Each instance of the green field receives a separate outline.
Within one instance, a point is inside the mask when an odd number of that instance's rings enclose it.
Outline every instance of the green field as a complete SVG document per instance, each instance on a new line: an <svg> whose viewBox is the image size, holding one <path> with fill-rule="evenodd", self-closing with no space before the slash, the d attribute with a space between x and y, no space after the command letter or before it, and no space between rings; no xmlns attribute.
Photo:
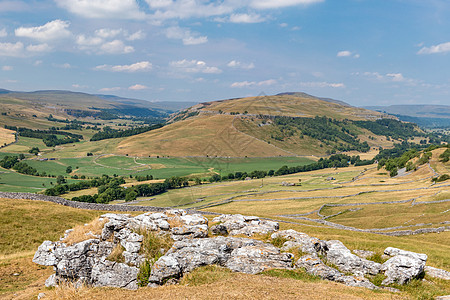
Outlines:
<svg viewBox="0 0 450 300"><path fill-rule="evenodd" d="M238 171L249 172L256 170L276 170L284 165L293 166L308 164L314 162L306 158L298 157L254 158L160 158L138 158L123 156L108 155L102 156L87 156L76 158L59 158L43 161L38 157L27 155L26 163L40 172L45 172L50 175L70 177L74 175L90 178L106 174L110 176L116 175L126 177L140 175L151 175L156 179L165 179L174 176L195 176L206 178L216 173L223 175ZM50 182L56 183L56 178L36 177L18 174L10 170L0 169L4 172L1 176L0 191L35 192L51 186ZM7 155L17 155L17 153L4 152L0 154L0 159ZM35 139L24 139L21 146L28 143ZM66 174L67 166L72 166L72 173ZM53 157L49 153L46 157Z"/></svg>

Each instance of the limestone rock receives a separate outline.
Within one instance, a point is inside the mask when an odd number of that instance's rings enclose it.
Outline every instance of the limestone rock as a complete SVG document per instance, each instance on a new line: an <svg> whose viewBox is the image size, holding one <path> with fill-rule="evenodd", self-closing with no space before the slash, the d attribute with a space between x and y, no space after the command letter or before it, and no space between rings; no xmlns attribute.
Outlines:
<svg viewBox="0 0 450 300"><path fill-rule="evenodd" d="M402 255L396 255L388 260L382 265L382 269L387 277L382 283L384 285L388 285L395 282L399 284L404 284L414 278L419 277L424 271L425 263L426 262L417 257Z"/></svg>
<svg viewBox="0 0 450 300"><path fill-rule="evenodd" d="M306 272L313 275L318 276L323 279L337 282L342 283L349 286L362 287L372 289L377 289L377 287L364 277L354 276L347 276L343 274L337 270L331 267L324 264L317 256L313 255L305 255L298 260L295 267L301 267L305 268Z"/></svg>
<svg viewBox="0 0 450 300"><path fill-rule="evenodd" d="M327 248L326 255L327 261L337 266L341 271L346 272L350 272L354 274L359 276L363 276L367 274L374 275L378 274L381 268L381 264L361 258L351 252L343 243L337 240L326 241Z"/></svg>
<svg viewBox="0 0 450 300"><path fill-rule="evenodd" d="M213 219L213 222L221 222L220 226L221 225L225 227L230 235L238 235L242 234L244 235L251 236L255 234L265 234L273 232L279 230L279 223L274 221L262 220L260 218L253 216L245 216L238 214L235 215L222 215Z"/></svg>
<svg viewBox="0 0 450 300"><path fill-rule="evenodd" d="M418 253L413 252L400 249L391 247L387 247L384 251L384 254L391 256L403 255L419 259L425 262L427 261L427 256L426 254Z"/></svg>
<svg viewBox="0 0 450 300"><path fill-rule="evenodd" d="M234 271L250 274L256 274L270 268L285 269L292 267L293 259L293 255L290 253L280 253L280 250L276 247L270 244L262 244L258 245L247 246L235 249L231 254L230 258L225 265L228 268Z"/></svg>
<svg viewBox="0 0 450 300"><path fill-rule="evenodd" d="M58 243L46 240L38 248L38 249L35 254L32 261L35 263L46 266L52 266L56 264L57 263L57 259L54 253L58 245Z"/></svg>
<svg viewBox="0 0 450 300"><path fill-rule="evenodd" d="M282 246L281 250L288 251L293 248L299 248L303 252L311 254L323 253L327 248L326 243L317 238L308 236L307 234L295 231L296 230L285 230L276 232L271 235L271 239L280 238L284 238L288 240Z"/></svg>
<svg viewBox="0 0 450 300"><path fill-rule="evenodd" d="M121 263L114 262L103 259L99 263L95 264L92 270L91 281L94 286L99 287L117 287L129 289L138 289L137 280L137 276L139 269L135 267L131 267L125 264Z"/></svg>
<svg viewBox="0 0 450 300"><path fill-rule="evenodd" d="M172 234L172 238L177 241L188 238L192 239L193 238L204 238L208 236L208 226L206 225L195 225L191 226L187 225L184 225L180 227L175 227L171 229Z"/></svg>
<svg viewBox="0 0 450 300"><path fill-rule="evenodd" d="M427 275L431 277L436 278L447 280L450 280L450 272L445 270L440 269L429 266L425 266L425 269L424 269Z"/></svg>

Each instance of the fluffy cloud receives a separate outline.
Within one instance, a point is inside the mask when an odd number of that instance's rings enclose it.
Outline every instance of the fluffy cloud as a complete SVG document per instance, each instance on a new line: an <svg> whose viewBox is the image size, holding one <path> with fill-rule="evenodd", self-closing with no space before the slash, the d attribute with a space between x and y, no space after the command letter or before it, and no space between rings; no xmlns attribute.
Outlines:
<svg viewBox="0 0 450 300"><path fill-rule="evenodd" d="M181 28L177 26L173 26L175 27L169 27L166 31L166 37L170 39L177 39L182 40L182 41L184 45L196 45L206 43L209 39L205 36L200 36L196 33L192 33L189 29Z"/></svg>
<svg viewBox="0 0 450 300"><path fill-rule="evenodd" d="M23 55L23 51L24 47L23 43L19 42L15 42L17 43L0 43L0 56L20 57L21 56Z"/></svg>
<svg viewBox="0 0 450 300"><path fill-rule="evenodd" d="M126 54L134 52L134 48L132 46L128 46L124 44L121 40L113 40L115 41L108 42L104 44L100 47L101 51L101 52L111 54Z"/></svg>
<svg viewBox="0 0 450 300"><path fill-rule="evenodd" d="M94 69L96 70L100 70L116 72L127 72L131 73L136 72L144 72L149 71L152 69L152 65L150 62L146 61L142 61L142 62L135 63L130 65L115 65L117 66L105 65L98 66Z"/></svg>
<svg viewBox="0 0 450 300"><path fill-rule="evenodd" d="M8 34L5 28L4 28L0 30L0 37L6 37Z"/></svg>
<svg viewBox="0 0 450 300"><path fill-rule="evenodd" d="M127 40L132 41L136 40L140 40L144 38L145 38L145 33L140 30L136 32L127 36Z"/></svg>
<svg viewBox="0 0 450 300"><path fill-rule="evenodd" d="M313 88L345 88L345 85L342 83L338 83L320 82L302 82L301 81L300 86L304 87Z"/></svg>
<svg viewBox="0 0 450 300"><path fill-rule="evenodd" d="M235 82L231 84L231 87L234 88L241 88L257 86L268 86L276 84L278 82L274 79L270 79L268 80L256 82L254 81L248 82L250 81Z"/></svg>
<svg viewBox="0 0 450 300"><path fill-rule="evenodd" d="M110 38L114 38L121 33L122 33L122 29L113 29L103 28L95 31L95 33L98 37L106 39Z"/></svg>
<svg viewBox="0 0 450 300"><path fill-rule="evenodd" d="M131 90L141 90L148 89L148 87L144 85L139 84L135 84L135 85L129 87L128 89Z"/></svg>
<svg viewBox="0 0 450 300"><path fill-rule="evenodd" d="M222 73L222 70L216 67L212 67L208 66L207 65L204 61L191 60L187 60L185 59L183 60L170 62L170 66L184 72L189 73L197 73L214 74L218 74Z"/></svg>
<svg viewBox="0 0 450 300"><path fill-rule="evenodd" d="M261 9L270 9L287 7L292 6L302 5L306 5L323 2L325 0L252 0L250 5L254 8Z"/></svg>
<svg viewBox="0 0 450 300"><path fill-rule="evenodd" d="M145 14L139 8L137 1L133 0L55 0L58 5L63 8L74 14L87 18L121 19L145 19Z"/></svg>
<svg viewBox="0 0 450 300"><path fill-rule="evenodd" d="M415 85L421 82L415 79L407 78L401 73L390 73L384 74L384 75L377 72L365 72L361 74L367 77L375 79L382 82L389 82L404 83L408 85ZM360 73L355 73L355 75L360 75Z"/></svg>
<svg viewBox="0 0 450 300"><path fill-rule="evenodd" d="M70 24L69 22L60 20L55 20L50 22L49 22L42 26L34 27L20 27L15 30L15 35L19 37L26 37L34 39L41 41L47 41L66 38L71 36L70 30L67 30Z"/></svg>
<svg viewBox="0 0 450 300"><path fill-rule="evenodd" d="M229 18L229 22L234 23L259 23L265 21L265 18L264 18L258 14L250 14L242 13L240 14L232 14Z"/></svg>
<svg viewBox="0 0 450 300"><path fill-rule="evenodd" d="M256 66L252 63L248 63L248 64L240 62L241 61L231 60L227 65L228 67L233 68L250 69L256 68L254 67Z"/></svg>
<svg viewBox="0 0 450 300"><path fill-rule="evenodd" d="M113 87L109 88L102 88L98 90L101 92L112 92L121 90L121 88L119 87Z"/></svg>
<svg viewBox="0 0 450 300"><path fill-rule="evenodd" d="M450 52L450 42L445 42L447 43L443 43L429 47L424 47L420 49L417 53L418 54L433 54Z"/></svg>
<svg viewBox="0 0 450 300"><path fill-rule="evenodd" d="M34 53L43 52L48 52L52 50L52 46L51 48L47 43L43 43L43 44L34 45L30 45L26 47L26 50L30 52L36 52Z"/></svg>
<svg viewBox="0 0 450 300"><path fill-rule="evenodd" d="M357 53L354 53L350 51L346 50L342 51L340 51L337 53L337 57L348 57L353 56L354 58L358 58L361 56Z"/></svg>

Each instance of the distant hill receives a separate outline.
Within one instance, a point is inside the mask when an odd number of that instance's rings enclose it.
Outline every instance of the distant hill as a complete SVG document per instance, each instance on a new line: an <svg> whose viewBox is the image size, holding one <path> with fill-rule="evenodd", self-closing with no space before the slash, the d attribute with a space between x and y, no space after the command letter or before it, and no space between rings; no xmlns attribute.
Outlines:
<svg viewBox="0 0 450 300"><path fill-rule="evenodd" d="M175 156L203 156L238 157L251 156L256 157L306 155L320 155L349 150L366 150L371 147L391 147L394 139L400 140L423 134L413 125L398 122L395 117L386 114L352 106L344 102L330 99L322 99L303 93L283 93L276 95L230 99L200 103L171 116L170 124L163 128L124 139L117 147L118 153L142 156L152 155Z"/></svg>
<svg viewBox="0 0 450 300"><path fill-rule="evenodd" d="M408 122L412 122L417 124L422 127L427 128L450 128L450 106L446 105L393 105L389 106L369 106L365 107L365 108L397 116L400 120Z"/></svg>
<svg viewBox="0 0 450 300"><path fill-rule="evenodd" d="M45 128L51 126L45 118L51 114L55 117L65 119L82 118L112 119L120 116L151 119L155 122L161 122L171 114L177 111L176 107L182 106L178 103L169 103L166 107L163 102L155 104L149 101L105 95L95 95L78 92L55 90L46 90L30 92L24 92L10 91L2 89L0 92L0 102L2 105L0 108L0 125L7 125L20 126L32 128Z"/></svg>

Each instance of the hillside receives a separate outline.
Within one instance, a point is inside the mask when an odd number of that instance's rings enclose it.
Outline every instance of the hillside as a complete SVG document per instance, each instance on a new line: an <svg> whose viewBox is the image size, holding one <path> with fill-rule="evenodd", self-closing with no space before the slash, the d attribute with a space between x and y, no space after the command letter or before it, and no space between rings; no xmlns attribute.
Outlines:
<svg viewBox="0 0 450 300"><path fill-rule="evenodd" d="M48 120L47 118L50 114L59 119L67 119L71 120L76 119L87 121L98 120L108 120L122 117L149 118L160 120L168 116L173 110L164 108L161 104L156 105L148 101L98 95L66 91L47 91L25 92L18 92L2 90L0 94L0 102L2 105L0 108L0 126L4 125L24 127L35 129L46 129L53 126L59 126L60 124Z"/></svg>
<svg viewBox="0 0 450 300"><path fill-rule="evenodd" d="M144 156L150 155L169 156L203 156L236 157L251 156L255 157L313 155L324 155L341 151L367 151L371 148L390 147L394 142L424 135L418 128L395 121L395 117L389 116L385 114L351 106L341 101L319 98L303 93L286 93L277 95L230 99L201 103L171 116L170 124L160 129L125 139L118 144L117 152L121 154ZM387 121L380 122L383 117Z"/></svg>

